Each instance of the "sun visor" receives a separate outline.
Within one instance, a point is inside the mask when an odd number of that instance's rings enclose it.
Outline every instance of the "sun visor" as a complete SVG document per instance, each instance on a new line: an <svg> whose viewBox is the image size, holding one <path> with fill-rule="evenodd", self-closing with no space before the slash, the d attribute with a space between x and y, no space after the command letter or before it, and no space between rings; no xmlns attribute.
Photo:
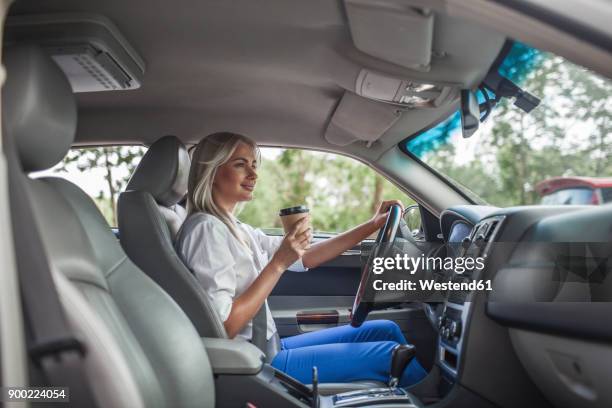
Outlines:
<svg viewBox="0 0 612 408"><path fill-rule="evenodd" d="M328 142L340 146L345 146L358 141L363 141L371 143L377 140L398 120L401 115L402 111L395 106L367 99L347 91L343 96L333 115L329 124L326 130L325 137Z"/></svg>
<svg viewBox="0 0 612 408"><path fill-rule="evenodd" d="M405 1L389 0L378 1L364 0L344 0L345 8L353 41L357 49L367 54L392 63L418 71L429 71L431 58L434 26L434 19L433 14L430 10L416 8Z"/></svg>
<svg viewBox="0 0 612 408"><path fill-rule="evenodd" d="M9 16L6 23L5 42L8 45L20 43L33 43L42 47L55 61L66 75L74 92L90 92L137 89L141 86L145 70L145 62L130 45L112 22L103 16L85 13L59 13L61 14Z"/></svg>

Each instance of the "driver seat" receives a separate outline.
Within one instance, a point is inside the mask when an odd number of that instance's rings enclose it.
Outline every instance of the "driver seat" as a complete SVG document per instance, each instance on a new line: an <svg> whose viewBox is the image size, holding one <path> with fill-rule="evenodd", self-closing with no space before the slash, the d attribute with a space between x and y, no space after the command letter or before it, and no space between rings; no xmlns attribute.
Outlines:
<svg viewBox="0 0 612 408"><path fill-rule="evenodd" d="M175 239L186 216L186 211L178 202L186 195L190 165L190 158L185 146L176 136L164 136L152 144L133 173L124 192L120 194L118 202L118 218L120 242L130 259L172 296L190 318L202 337L228 338L224 326L205 291L194 275L181 260L174 248ZM280 338L276 335L261 348L271 359L280 349Z"/></svg>
<svg viewBox="0 0 612 408"><path fill-rule="evenodd" d="M177 203L186 195L190 160L187 150L181 141L175 136L165 136L153 143L145 154L131 178L124 192L120 194L118 201L118 220L120 243L130 259L169 294L176 301L191 320L202 337L228 338L223 324L205 292L195 277L182 261L174 249L173 242L186 216L186 210Z"/></svg>
<svg viewBox="0 0 612 408"><path fill-rule="evenodd" d="M124 192L120 194L118 201L118 220L121 245L131 260L137 265L169 294L181 307L191 320L202 337L228 338L223 324L205 292L195 277L182 261L175 250L174 241L185 216L182 206L177 212L178 202L187 194L187 185L190 163L189 155L183 143L175 136L166 136L159 139L151 145L134 172ZM348 391L381 387L387 386L377 381L361 381L349 383L329 383L319 384L319 389L322 394L332 394ZM280 349L280 339L276 336L269 340L267 354L271 355Z"/></svg>

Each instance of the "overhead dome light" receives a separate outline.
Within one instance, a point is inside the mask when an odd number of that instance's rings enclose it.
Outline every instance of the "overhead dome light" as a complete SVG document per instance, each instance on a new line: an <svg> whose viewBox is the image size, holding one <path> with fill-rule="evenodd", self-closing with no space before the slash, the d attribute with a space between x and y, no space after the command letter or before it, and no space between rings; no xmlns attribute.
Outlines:
<svg viewBox="0 0 612 408"><path fill-rule="evenodd" d="M421 96L413 95L405 95L400 98L399 103L407 105L416 107L417 106L425 107L433 102L433 100Z"/></svg>
<svg viewBox="0 0 612 408"><path fill-rule="evenodd" d="M406 91L412 92L416 92L418 93L432 90L436 88L436 85L432 84L422 83L414 83L410 82L406 87Z"/></svg>
<svg viewBox="0 0 612 408"><path fill-rule="evenodd" d="M448 85L440 85L390 77L376 73L363 69L358 76L356 83L356 93L361 96L380 101L401 106L407 108L428 108L437 107L451 102L457 99L459 92L459 87Z"/></svg>

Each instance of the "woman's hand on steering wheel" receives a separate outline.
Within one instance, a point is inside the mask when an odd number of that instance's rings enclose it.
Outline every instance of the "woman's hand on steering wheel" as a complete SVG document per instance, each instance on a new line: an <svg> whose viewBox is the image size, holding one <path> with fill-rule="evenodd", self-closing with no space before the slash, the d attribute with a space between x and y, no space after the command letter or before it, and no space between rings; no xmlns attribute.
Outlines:
<svg viewBox="0 0 612 408"><path fill-rule="evenodd" d="M377 229L381 228L385 225L388 215L389 208L393 205L398 205L401 209L403 214L404 209L404 205L398 200L386 200L388 201L383 201L379 204L378 208L375 213L371 220L374 225L375 225Z"/></svg>
<svg viewBox="0 0 612 408"><path fill-rule="evenodd" d="M388 250L393 246L403 211L403 207L400 201L393 200L382 202L372 220L375 224L382 221L381 228L375 241L367 261L362 271L359 287L356 294L351 314L351 325L358 328L365 320L370 311L375 307L375 302L371 299L364 299L367 297L366 293L371 293L371 281L373 276L372 271L373 260L378 257L382 257L386 256Z"/></svg>

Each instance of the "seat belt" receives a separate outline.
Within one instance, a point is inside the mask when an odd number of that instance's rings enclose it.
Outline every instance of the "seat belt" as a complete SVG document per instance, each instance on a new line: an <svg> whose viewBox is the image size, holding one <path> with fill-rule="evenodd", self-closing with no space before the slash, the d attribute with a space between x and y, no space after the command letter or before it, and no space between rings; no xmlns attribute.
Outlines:
<svg viewBox="0 0 612 408"><path fill-rule="evenodd" d="M265 354L267 355L267 313L266 300L260 308L254 317L252 323L252 338L251 342L257 347Z"/></svg>
<svg viewBox="0 0 612 408"><path fill-rule="evenodd" d="M11 138L4 137L4 141L8 170L8 181L12 228L16 260L22 298L22 302L29 328L29 341L28 352L31 359L45 377L49 386L68 388L69 405L77 407L98 407L89 384L84 365L85 347L76 337L68 326L64 313L53 279L43 243L34 220L33 213L23 179L24 175L19 164Z"/></svg>
<svg viewBox="0 0 612 408"><path fill-rule="evenodd" d="M252 323L252 328L251 343L258 347L267 357L267 301L266 299L253 318ZM242 224L238 219L234 219L237 225L241 225ZM251 243L248 245L253 245L251 237L249 240ZM253 261L257 264L256 260Z"/></svg>

